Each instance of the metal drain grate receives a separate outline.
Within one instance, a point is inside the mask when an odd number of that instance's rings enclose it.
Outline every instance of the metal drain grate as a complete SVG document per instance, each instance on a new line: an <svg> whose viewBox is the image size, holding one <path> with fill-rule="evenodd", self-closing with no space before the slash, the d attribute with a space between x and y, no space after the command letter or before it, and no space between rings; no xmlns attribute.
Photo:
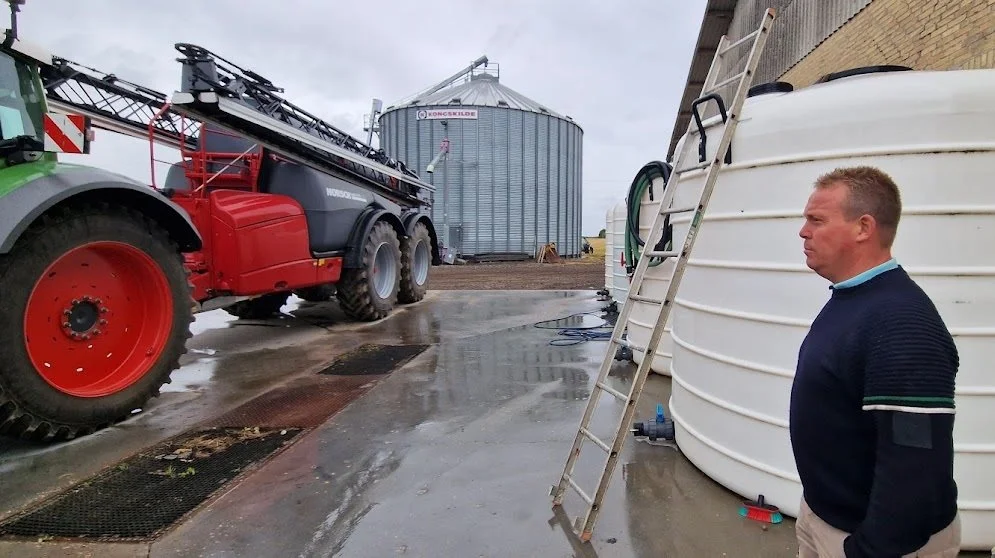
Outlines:
<svg viewBox="0 0 995 558"><path fill-rule="evenodd" d="M169 441L139 454L43 503L38 507L0 523L0 536L81 538L97 541L143 541L153 539L207 499L251 465L283 448L300 433L300 429L273 430L244 428L195 431Z"/></svg>
<svg viewBox="0 0 995 558"><path fill-rule="evenodd" d="M358 348L343 355L318 373L324 375L342 376L357 375L380 375L388 373L410 360L427 349L430 345L390 345L364 344Z"/></svg>
<svg viewBox="0 0 995 558"><path fill-rule="evenodd" d="M250 468L295 442L301 433L321 424L377 384L382 377L427 349L430 345L409 345L389 346L367 344L345 354L319 373L262 394L234 409L202 424L200 428L154 446L45 501L0 523L0 538L24 537L33 538L48 537L100 541L152 541Z"/></svg>

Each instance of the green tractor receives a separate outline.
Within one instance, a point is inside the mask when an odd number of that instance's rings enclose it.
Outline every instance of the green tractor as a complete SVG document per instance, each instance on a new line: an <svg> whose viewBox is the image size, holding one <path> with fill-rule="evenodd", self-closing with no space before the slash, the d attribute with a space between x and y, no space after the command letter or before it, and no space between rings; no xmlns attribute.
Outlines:
<svg viewBox="0 0 995 558"><path fill-rule="evenodd" d="M201 238L185 212L149 186L105 170L58 162L58 153L87 153L92 135L89 120L82 115L49 113L39 68L53 63L50 55L16 38L16 12L24 0L10 0L13 22L0 50L0 298L0 435L45 441L76 438L128 417L160 389L184 352L194 309L182 252L200 249Z"/></svg>

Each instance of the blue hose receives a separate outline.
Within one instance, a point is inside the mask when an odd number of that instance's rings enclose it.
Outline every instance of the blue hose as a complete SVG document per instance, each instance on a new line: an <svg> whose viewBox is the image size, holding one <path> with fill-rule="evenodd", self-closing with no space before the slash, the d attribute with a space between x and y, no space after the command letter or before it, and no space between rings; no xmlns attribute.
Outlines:
<svg viewBox="0 0 995 558"><path fill-rule="evenodd" d="M614 326L603 320L602 324L594 326L587 326L565 327L560 326L552 327L541 325L564 321L578 316L589 315L597 315L592 312L582 312L561 318L539 322L533 325L540 329L556 329L559 337L550 341L548 345L557 346L568 346L580 344L593 340L602 340L610 339Z"/></svg>

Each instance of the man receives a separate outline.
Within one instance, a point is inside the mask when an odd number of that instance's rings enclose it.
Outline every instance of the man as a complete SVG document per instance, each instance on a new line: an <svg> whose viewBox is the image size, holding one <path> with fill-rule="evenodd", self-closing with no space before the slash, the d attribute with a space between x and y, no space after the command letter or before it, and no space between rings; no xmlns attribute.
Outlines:
<svg viewBox="0 0 995 558"><path fill-rule="evenodd" d="M804 210L805 223L800 231L807 266L831 283L831 297L819 314L800 348L791 398L790 435L804 494L796 527L800 558L929 556L938 558L957 557L960 544L960 523L953 469L954 388L959 359L955 343L930 299L890 255L902 208L898 188L888 175L873 167L840 168L819 178Z"/></svg>

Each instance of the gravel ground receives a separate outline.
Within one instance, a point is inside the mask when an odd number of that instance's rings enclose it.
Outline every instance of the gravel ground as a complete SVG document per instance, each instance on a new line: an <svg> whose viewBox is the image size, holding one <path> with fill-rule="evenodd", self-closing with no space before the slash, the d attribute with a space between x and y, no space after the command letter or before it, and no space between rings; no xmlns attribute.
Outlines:
<svg viewBox="0 0 995 558"><path fill-rule="evenodd" d="M589 257L557 264L549 263L540 264L533 261L513 262L500 262L458 265L445 265L434 267L430 270L429 289L436 290L598 290L604 287L604 259Z"/></svg>

